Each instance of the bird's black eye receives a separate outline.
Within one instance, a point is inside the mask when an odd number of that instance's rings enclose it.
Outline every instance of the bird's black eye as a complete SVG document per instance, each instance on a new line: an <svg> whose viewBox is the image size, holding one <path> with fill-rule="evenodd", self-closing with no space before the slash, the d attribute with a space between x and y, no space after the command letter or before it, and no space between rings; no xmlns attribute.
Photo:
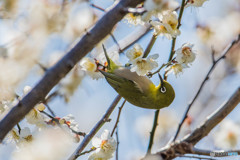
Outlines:
<svg viewBox="0 0 240 160"><path fill-rule="evenodd" d="M164 86L160 88L161 93L165 93L166 92L166 88Z"/></svg>

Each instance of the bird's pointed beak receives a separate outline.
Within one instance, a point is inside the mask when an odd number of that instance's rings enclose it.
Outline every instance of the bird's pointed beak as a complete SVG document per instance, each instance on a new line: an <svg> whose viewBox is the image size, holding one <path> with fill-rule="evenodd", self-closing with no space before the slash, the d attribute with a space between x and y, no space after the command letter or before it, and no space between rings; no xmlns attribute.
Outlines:
<svg viewBox="0 0 240 160"><path fill-rule="evenodd" d="M160 88L164 87L163 86L163 82L164 82L162 77L158 72L158 74L160 81L161 85Z"/></svg>

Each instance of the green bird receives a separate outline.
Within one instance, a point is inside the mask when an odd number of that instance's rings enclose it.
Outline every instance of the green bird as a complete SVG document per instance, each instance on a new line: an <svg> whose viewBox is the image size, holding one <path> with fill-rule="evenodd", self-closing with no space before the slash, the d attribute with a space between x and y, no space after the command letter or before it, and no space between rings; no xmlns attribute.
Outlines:
<svg viewBox="0 0 240 160"><path fill-rule="evenodd" d="M131 72L129 68L116 65L109 57L104 46L103 47L104 53L107 60L108 65L107 66L107 71L98 70L105 76L105 77L107 81L115 90L120 96L124 97L127 101L136 106L148 109L160 109L168 106L171 104L175 97L175 93L173 87L159 75L160 80L160 84L156 87L153 83L148 77L144 76L140 76L135 72Z"/></svg>

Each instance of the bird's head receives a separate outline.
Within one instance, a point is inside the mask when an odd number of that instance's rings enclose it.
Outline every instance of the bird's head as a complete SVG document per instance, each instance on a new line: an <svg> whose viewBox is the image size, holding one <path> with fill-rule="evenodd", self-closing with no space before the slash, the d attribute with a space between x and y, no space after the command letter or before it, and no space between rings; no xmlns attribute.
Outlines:
<svg viewBox="0 0 240 160"><path fill-rule="evenodd" d="M159 74L160 83L158 87L157 86L158 91L159 99L163 99L162 100L166 106L169 106L171 104L175 97L175 93L173 88L167 81L163 80L163 79L159 73L158 76Z"/></svg>

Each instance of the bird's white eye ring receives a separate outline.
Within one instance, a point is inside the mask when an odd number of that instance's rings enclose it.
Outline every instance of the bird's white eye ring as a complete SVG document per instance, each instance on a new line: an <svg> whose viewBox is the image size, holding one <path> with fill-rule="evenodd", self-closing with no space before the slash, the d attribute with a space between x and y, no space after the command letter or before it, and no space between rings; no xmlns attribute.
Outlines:
<svg viewBox="0 0 240 160"><path fill-rule="evenodd" d="M160 89L161 93L165 93L166 92L166 88L165 87L161 87Z"/></svg>

